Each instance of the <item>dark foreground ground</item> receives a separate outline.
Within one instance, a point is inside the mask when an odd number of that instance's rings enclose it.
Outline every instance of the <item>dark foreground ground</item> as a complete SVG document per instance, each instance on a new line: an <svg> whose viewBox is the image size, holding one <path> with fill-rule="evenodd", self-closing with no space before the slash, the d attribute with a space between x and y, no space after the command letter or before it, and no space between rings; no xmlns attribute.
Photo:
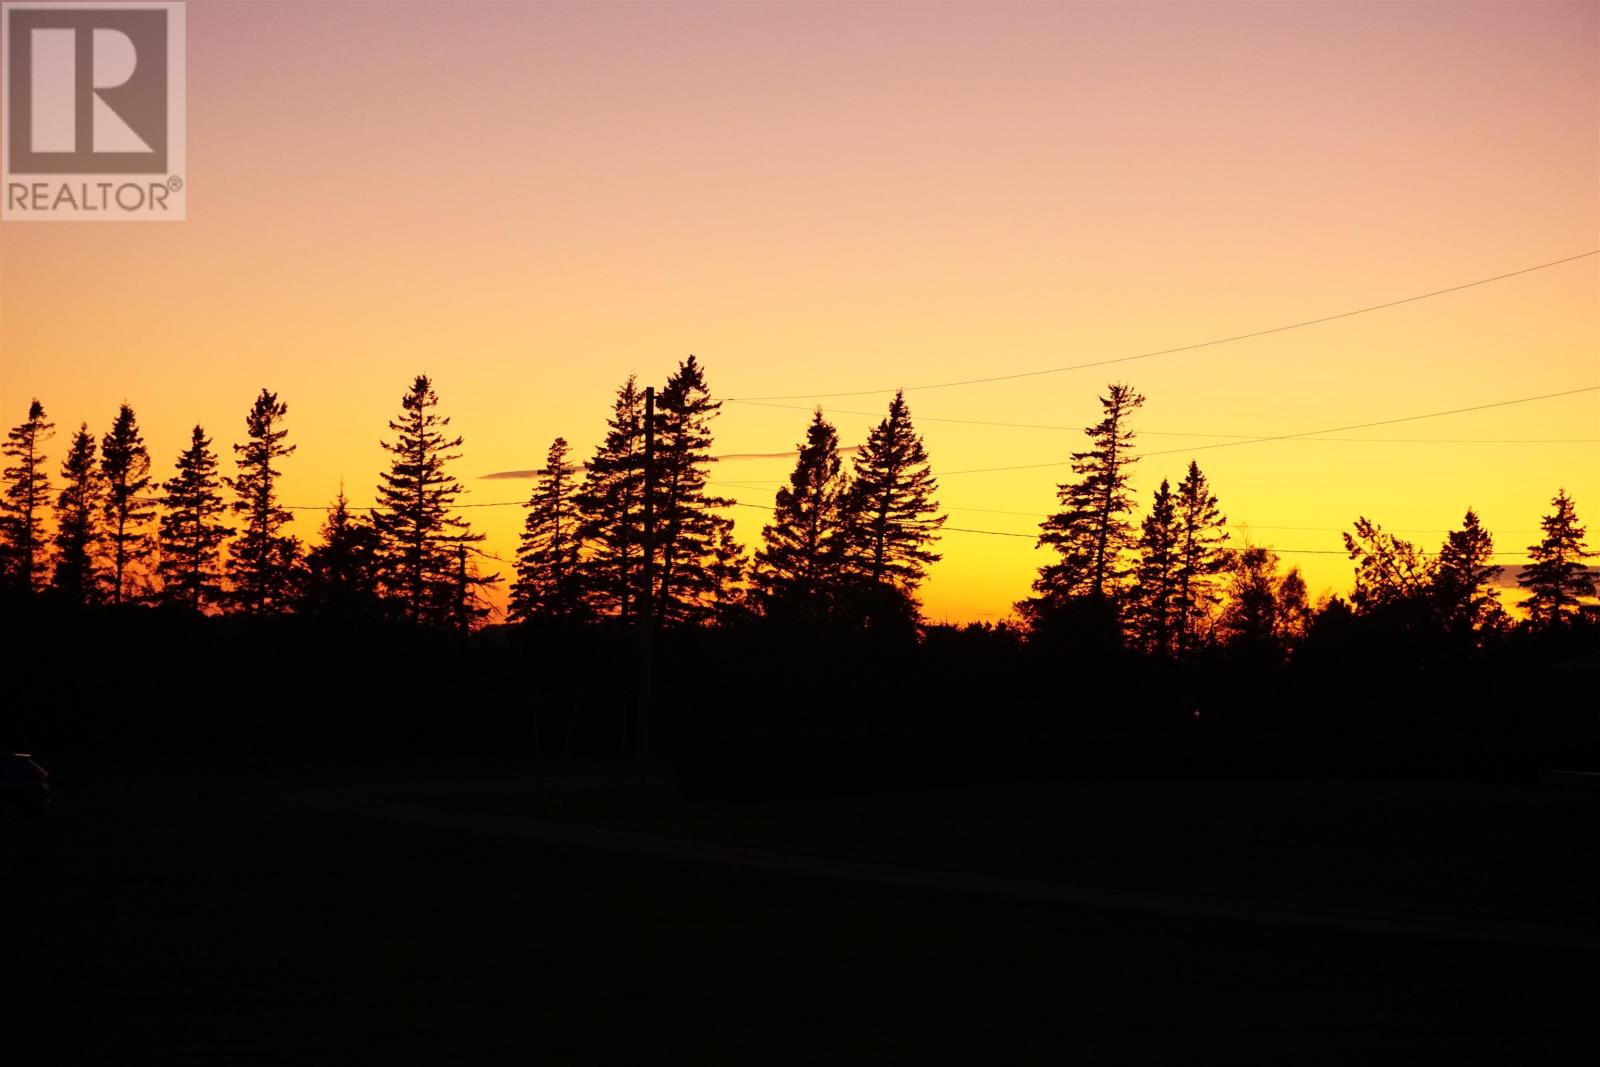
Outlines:
<svg viewBox="0 0 1600 1067"><path fill-rule="evenodd" d="M52 766L62 803L47 819L6 826L3 862L5 1018L0 1061L10 1063L689 1062L778 1063L931 1062L1590 1063L1600 1051L1600 953L1187 916L1140 914L603 853L296 807L282 800L309 785L403 780L417 769L154 771L85 764ZM1346 849L1333 857L1351 886L1392 861L1390 853ZM745 827L796 825L794 811L753 806L736 820ZM882 805L862 802L891 822L925 806L906 793ZM506 775L508 768L431 768L426 776ZM834 800L817 819L829 826L851 821ZM655 830L692 831L679 808ZM706 816L716 836L728 837L727 813ZM591 800L586 803L615 823L617 806ZM946 792L926 809L960 807ZM489 800L500 814L525 800ZM787 843L804 847L816 821ZM1528 877L1564 879L1559 866ZM1182 863L1206 865L1193 848ZM459 812L484 800L446 804ZM1582 897L1564 883L1557 897Z"/></svg>

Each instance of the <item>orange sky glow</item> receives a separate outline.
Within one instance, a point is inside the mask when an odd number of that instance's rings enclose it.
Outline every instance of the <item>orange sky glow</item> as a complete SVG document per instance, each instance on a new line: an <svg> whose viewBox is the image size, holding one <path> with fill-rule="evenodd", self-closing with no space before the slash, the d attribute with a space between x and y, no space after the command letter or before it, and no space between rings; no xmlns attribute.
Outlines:
<svg viewBox="0 0 1600 1067"><path fill-rule="evenodd" d="M599 439L615 388L630 371L657 385L692 351L718 397L791 397L768 404L727 403L715 424L719 454L783 453L796 446L815 402L857 444L901 385L926 440L951 526L921 600L934 622L1004 618L1045 558L1033 535L1109 380L1127 380L1145 394L1137 472L1139 499L1198 459L1241 540L1277 547L1317 594L1350 586L1338 532L1362 514L1433 548L1471 505L1508 553L1532 543L1550 497L1565 486L1591 530L1600 529L1600 392L1345 433L1217 448L1230 434L1271 437L1600 385L1600 256L1322 325L1112 366L949 388L910 387L1059 367L1249 333L1424 293L1600 249L1600 3L825 4L189 3L188 7L188 220L179 224L7 223L0 227L0 414L12 426L37 395L57 425L51 472L80 420L101 434L124 399L136 408L160 478L200 421L227 455L261 386L285 398L297 454L285 463L284 502L323 506L344 482L353 502L369 504L384 458L378 443L413 375L428 372L466 445L457 468L473 505L523 500L529 483L482 476L538 466L556 434L586 457ZM730 458L714 470L715 488L748 504L769 504L792 459ZM479 506L465 513L500 557L514 554L521 508ZM742 542L759 544L762 510L734 508ZM293 532L313 540L321 515L302 511Z"/></svg>

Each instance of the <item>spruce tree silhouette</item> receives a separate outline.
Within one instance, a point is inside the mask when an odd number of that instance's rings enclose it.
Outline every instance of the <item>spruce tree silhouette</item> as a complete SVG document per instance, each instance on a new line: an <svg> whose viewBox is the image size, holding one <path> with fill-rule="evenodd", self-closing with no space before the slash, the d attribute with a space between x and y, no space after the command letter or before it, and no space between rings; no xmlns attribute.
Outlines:
<svg viewBox="0 0 1600 1067"><path fill-rule="evenodd" d="M913 599L930 566L943 557L930 547L936 543L947 516L937 514L938 504L934 496L938 489L922 437L916 432L902 392L896 392L885 418L874 427L854 458L851 483L845 499L844 514L848 569L874 586L885 586Z"/></svg>
<svg viewBox="0 0 1600 1067"><path fill-rule="evenodd" d="M151 538L146 526L155 512L154 502L144 495L149 485L150 460L132 408L124 402L120 407L111 429L101 440L100 470L105 488L103 511L105 522L105 539L109 544L111 571L111 602L120 605L134 594L132 583L150 552Z"/></svg>
<svg viewBox="0 0 1600 1067"><path fill-rule="evenodd" d="M329 510L320 533L321 541L305 553L304 580L297 611L303 614L347 624L376 622L383 613L378 591L380 538L372 522L350 511L342 483L338 495Z"/></svg>
<svg viewBox="0 0 1600 1067"><path fill-rule="evenodd" d="M32 595L45 585L45 551L44 512L47 507L50 488L43 447L53 434L54 425L48 421L40 400L32 399L26 421L11 429L0 453L13 463L3 469L4 491L0 498L0 581L6 589Z"/></svg>
<svg viewBox="0 0 1600 1067"><path fill-rule="evenodd" d="M700 364L692 353L671 375L659 396L657 410L654 504L656 566L655 615L662 626L698 624L713 620L726 596L725 584L740 579L742 553L732 538L733 520L717 512L733 505L735 501L707 494L708 471L712 462L710 421L722 407L712 399Z"/></svg>
<svg viewBox="0 0 1600 1067"><path fill-rule="evenodd" d="M1470 508L1465 513L1461 529L1449 532L1438 556L1432 586L1436 611L1445 630L1454 635L1469 636L1478 631L1503 629L1507 622L1507 616L1500 602L1498 589L1493 584L1504 569L1493 563L1494 543L1491 534L1483 528L1474 510Z"/></svg>
<svg viewBox="0 0 1600 1067"><path fill-rule="evenodd" d="M1559 627L1576 617L1580 609L1579 598L1595 596L1596 584L1583 560L1596 554L1588 550L1585 542L1586 530L1578 522L1574 503L1563 488L1552 501L1553 511L1540 520L1544 535L1540 541L1528 548L1530 563L1524 568L1517 581L1529 594L1523 603L1532 625L1539 628Z"/></svg>
<svg viewBox="0 0 1600 1067"><path fill-rule="evenodd" d="M85 422L73 436L61 469L63 487L56 501L55 565L51 582L51 589L69 603L79 606L98 603L101 598L103 578L99 564L104 503L104 482L96 460L96 443Z"/></svg>
<svg viewBox="0 0 1600 1067"><path fill-rule="evenodd" d="M1113 383L1099 400L1105 416L1086 430L1091 448L1071 455L1072 470L1078 479L1058 485L1059 511L1042 522L1038 546L1054 548L1061 559L1042 567L1033 587L1036 595L1018 606L1025 618L1037 627L1073 599L1091 599L1105 605L1104 614L1115 615L1111 603L1125 575L1122 556L1133 545L1133 528L1127 517L1134 508L1129 469L1136 459L1132 452L1135 435L1128 422L1146 399L1124 383Z"/></svg>
<svg viewBox="0 0 1600 1067"><path fill-rule="evenodd" d="M520 541L516 579L511 590L510 619L524 622L539 616L556 619L574 618L580 607L580 548L576 469L568 460L570 449L564 437L557 437L552 443L527 505L528 511Z"/></svg>
<svg viewBox="0 0 1600 1067"><path fill-rule="evenodd" d="M222 524L220 518L228 509L221 496L217 457L201 426L194 426L189 447L177 457L175 475L164 483L163 512L158 523L159 558L157 568L163 584L161 596L164 603L181 604L198 611L222 601L221 545L235 530Z"/></svg>
<svg viewBox="0 0 1600 1067"><path fill-rule="evenodd" d="M580 573L580 591L587 613L628 623L636 607L642 575L643 438L644 400L632 374L617 391L605 438L597 447L576 498L584 557Z"/></svg>
<svg viewBox="0 0 1600 1067"><path fill-rule="evenodd" d="M381 585L402 618L414 624L438 627L457 625L463 610L463 566L457 548L482 541L485 535L472 532L468 522L450 512L464 487L445 467L460 456L452 451L464 442L461 436L447 436L450 419L435 413L439 400L428 376L418 375L401 401L402 413L388 424L397 438L380 443L394 458L377 491L379 508L372 516L382 544ZM474 588L492 583L496 578L468 574L465 580Z"/></svg>
<svg viewBox="0 0 1600 1067"><path fill-rule="evenodd" d="M1175 596L1176 620L1176 651L1181 657L1198 644L1204 628L1208 626L1221 597L1216 589L1217 577L1232 565L1231 554L1226 547L1229 537L1225 529L1226 521L1204 475L1192 459L1184 478L1179 484L1174 501L1177 541L1176 548L1178 569Z"/></svg>
<svg viewBox="0 0 1600 1067"><path fill-rule="evenodd" d="M819 408L814 413L788 484L776 491L773 520L763 528L763 547L756 552L754 579L764 612L770 617L814 623L824 620L834 609L846 545L846 512L849 484L838 449L838 434Z"/></svg>
<svg viewBox="0 0 1600 1067"><path fill-rule="evenodd" d="M293 589L300 552L299 540L282 532L294 516L278 504L277 485L281 472L273 463L294 453L297 446L285 443L288 431L280 426L287 413L287 405L264 387L246 417L247 442L233 445L238 473L224 480L237 496L232 509L245 517L244 526L230 553L227 570L233 586L230 598L237 609L252 616L287 611L293 602Z"/></svg>
<svg viewBox="0 0 1600 1067"><path fill-rule="evenodd" d="M1136 577L1125 619L1138 648L1163 656L1173 654L1179 621L1178 597L1181 562L1179 553L1180 533L1170 483L1164 478L1153 497L1150 513L1142 521Z"/></svg>

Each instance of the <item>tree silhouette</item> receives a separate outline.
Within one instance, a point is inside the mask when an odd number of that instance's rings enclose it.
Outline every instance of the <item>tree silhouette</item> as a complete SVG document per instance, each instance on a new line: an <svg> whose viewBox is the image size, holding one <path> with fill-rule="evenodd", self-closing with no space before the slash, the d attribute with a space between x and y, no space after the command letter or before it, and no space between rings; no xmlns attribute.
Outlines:
<svg viewBox="0 0 1600 1067"><path fill-rule="evenodd" d="M380 538L372 522L352 513L342 485L321 529L321 542L307 551L304 562L304 578L298 610L304 614L346 622L371 621L380 616L382 607L378 594Z"/></svg>
<svg viewBox="0 0 1600 1067"><path fill-rule="evenodd" d="M1350 601L1360 615L1404 606L1413 608L1428 598L1437 563L1427 558L1414 544L1382 530L1380 525L1358 516L1353 531L1344 533L1343 538L1348 555L1356 563L1355 584Z"/></svg>
<svg viewBox="0 0 1600 1067"><path fill-rule="evenodd" d="M658 399L654 491L655 544L657 557L655 615L664 625L702 623L715 616L726 568L718 565L719 557L741 555L731 540L732 520L717 513L735 502L706 493L712 440L709 424L722 405L712 400L699 362L691 354L669 378Z"/></svg>
<svg viewBox="0 0 1600 1067"><path fill-rule="evenodd" d="M874 586L888 586L911 599L926 576L928 567L943 557L931 548L947 518L939 513L934 494L938 488L922 437L916 433L902 390L892 399L887 416L874 428L854 458L852 478L844 508L848 568Z"/></svg>
<svg viewBox="0 0 1600 1067"><path fill-rule="evenodd" d="M846 532L846 504L849 485L838 449L838 434L819 408L814 413L788 484L776 491L773 520L763 528L763 547L755 553L755 580L765 612L773 616L817 621L827 616L843 561Z"/></svg>
<svg viewBox="0 0 1600 1067"><path fill-rule="evenodd" d="M1225 530L1226 520L1197 463L1191 460L1184 479L1179 484L1174 503L1177 538L1178 573L1175 594L1177 651L1181 657L1194 647L1220 598L1215 589L1217 577L1232 565L1231 555L1226 546L1229 536Z"/></svg>
<svg viewBox="0 0 1600 1067"><path fill-rule="evenodd" d="M1438 556L1432 586L1435 603L1441 622L1448 632L1464 634L1483 629L1496 629L1504 623L1505 616L1494 581L1504 569L1492 562L1494 555L1493 537L1481 525L1476 512L1469 508L1465 514L1461 529L1449 532Z"/></svg>
<svg viewBox="0 0 1600 1067"><path fill-rule="evenodd" d="M102 476L96 462L96 443L85 422L72 438L61 469L63 487L56 501L56 558L51 588L71 603L81 605L98 602L102 590L97 556L102 536L101 521L104 505L104 488Z"/></svg>
<svg viewBox="0 0 1600 1067"><path fill-rule="evenodd" d="M112 603L121 604L131 593L129 580L150 552L150 533L144 528L155 511L154 502L143 495L149 486L150 459L132 408L124 402L120 407L111 429L102 439L100 468L105 488L103 511L106 523L105 539L109 544L111 557Z"/></svg>
<svg viewBox="0 0 1600 1067"><path fill-rule="evenodd" d="M246 417L247 442L234 445L238 475L226 479L226 484L238 495L232 509L246 517L240 537L231 549L228 570L233 585L232 600L244 613L258 615L286 610L293 600L293 579L300 549L298 539L281 532L294 516L278 505L277 484L281 472L273 463L294 453L296 445L286 444L287 430L280 427L288 406L264 387Z"/></svg>
<svg viewBox="0 0 1600 1067"><path fill-rule="evenodd" d="M1304 581L1297 568L1280 576L1278 555L1263 547L1247 545L1243 550L1232 554L1228 601L1218 621L1218 626L1227 644L1261 650L1286 648L1304 635L1310 614Z"/></svg>
<svg viewBox="0 0 1600 1067"><path fill-rule="evenodd" d="M492 604L481 594L482 589L499 581L498 575L484 575L473 557L479 550L470 548L468 544L461 542L456 545L456 565L452 580L447 590L449 599L447 622L450 627L463 633L470 632L492 613Z"/></svg>
<svg viewBox="0 0 1600 1067"><path fill-rule="evenodd" d="M218 460L201 426L194 426L190 445L176 460L176 474L162 485L164 514L159 518L158 531L160 554L157 566L163 581L162 599L200 610L222 599L220 550L224 540L235 532L218 520L228 510L219 491Z"/></svg>
<svg viewBox="0 0 1600 1067"><path fill-rule="evenodd" d="M43 527L43 512L47 505L50 488L42 445L53 435L54 425L47 420L41 402L35 398L30 404L27 420L8 431L6 442L0 453L13 464L3 469L4 491L0 498L0 548L3 553L3 577L6 587L31 594L44 584L44 554L46 539Z"/></svg>
<svg viewBox="0 0 1600 1067"><path fill-rule="evenodd" d="M1583 560L1596 554L1587 550L1584 527L1578 524L1574 503L1563 488L1552 501L1553 511L1541 519L1544 538L1528 548L1530 563L1524 567L1517 583L1530 593L1523 603L1532 624L1537 627L1560 626L1579 612L1579 597L1595 596L1595 582Z"/></svg>
<svg viewBox="0 0 1600 1067"><path fill-rule="evenodd" d="M1164 478L1154 495L1150 513L1142 520L1138 566L1127 619L1137 644L1146 650L1164 655L1173 653L1180 616L1178 598L1181 564L1179 552L1180 532L1169 482Z"/></svg>
<svg viewBox="0 0 1600 1067"><path fill-rule="evenodd" d="M523 622L540 615L556 618L571 618L580 607L579 570L579 520L576 498L576 468L568 461L569 447L565 439L558 436L552 443L527 505L528 511L518 553L517 578L511 589L510 618Z"/></svg>
<svg viewBox="0 0 1600 1067"><path fill-rule="evenodd" d="M642 572L643 432L644 398L631 374L617 392L606 436L594 453L576 501L581 517L580 533L587 555L582 568L582 593L589 612L628 622L637 601Z"/></svg>
<svg viewBox="0 0 1600 1067"><path fill-rule="evenodd" d="M714 590L710 616L719 624L730 625L747 620L754 612L750 588L748 584L752 563L744 548L736 541L731 523L717 532L711 555L706 564Z"/></svg>
<svg viewBox="0 0 1600 1067"><path fill-rule="evenodd" d="M1090 439L1090 449L1070 455L1072 470L1078 479L1058 485L1059 511L1042 522L1038 546L1053 548L1061 558L1043 567L1033 587L1037 597L1019 606L1035 625L1061 608L1066 600L1085 597L1106 601L1124 576L1120 556L1133 545L1133 527L1127 518L1135 503L1129 487L1129 468L1136 459L1131 452L1135 436L1128 424L1131 416L1146 400L1126 384L1114 383L1099 400L1104 413L1102 420L1084 430Z"/></svg>
<svg viewBox="0 0 1600 1067"><path fill-rule="evenodd" d="M405 620L418 624L443 627L453 625L461 612L463 567L457 547L484 540L484 535L471 532L469 523L450 512L464 488L446 469L446 464L460 457L451 450L461 447L463 438L446 436L450 419L435 413L439 399L427 375L418 375L403 398L401 415L387 424L397 438L380 444L394 457L377 490L379 509L372 514L383 547L381 576L382 588ZM474 586L492 583L494 577L472 578Z"/></svg>

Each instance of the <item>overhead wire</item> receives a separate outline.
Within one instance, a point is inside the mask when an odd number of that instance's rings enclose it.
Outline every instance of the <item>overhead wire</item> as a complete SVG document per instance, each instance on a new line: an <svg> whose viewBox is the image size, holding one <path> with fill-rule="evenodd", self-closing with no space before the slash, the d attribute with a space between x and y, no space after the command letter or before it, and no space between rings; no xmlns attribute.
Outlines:
<svg viewBox="0 0 1600 1067"><path fill-rule="evenodd" d="M1177 346L1116 357L1036 370L917 385L824 392L800 393L727 398L730 403L746 403L807 399L823 399L952 388L1023 379L1119 364L1188 352L1314 326L1433 298L1552 268L1600 254L1600 248L1552 261L1386 302L1263 329Z"/></svg>

